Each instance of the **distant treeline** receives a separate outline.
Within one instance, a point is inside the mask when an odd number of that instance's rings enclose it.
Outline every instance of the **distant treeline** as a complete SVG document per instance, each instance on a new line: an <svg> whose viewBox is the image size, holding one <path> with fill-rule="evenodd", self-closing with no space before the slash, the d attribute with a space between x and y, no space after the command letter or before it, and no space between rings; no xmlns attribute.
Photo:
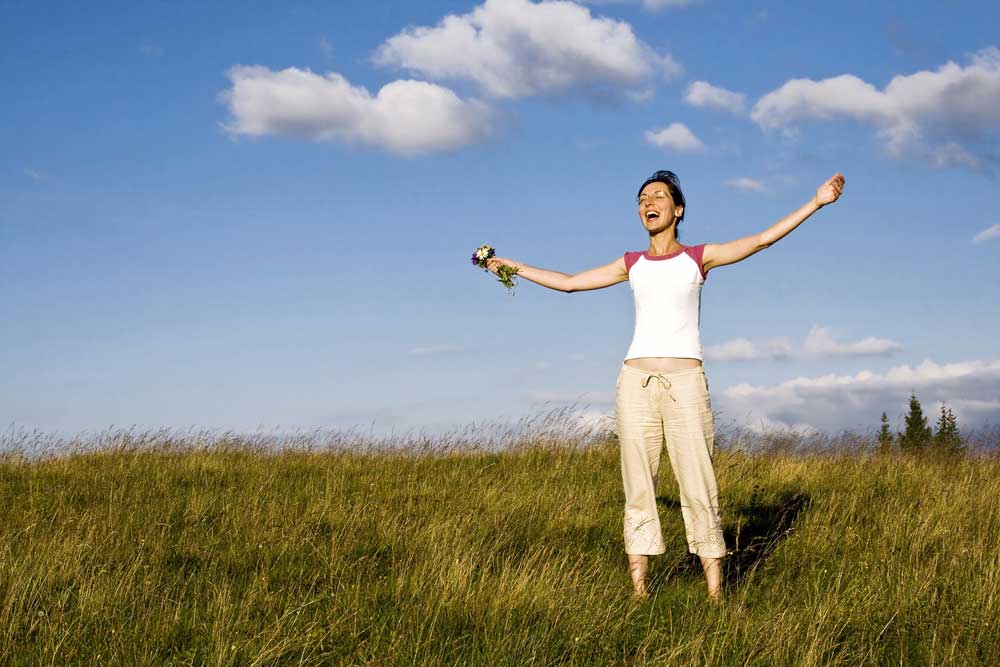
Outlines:
<svg viewBox="0 0 1000 667"><path fill-rule="evenodd" d="M890 427L887 415L884 411L881 417L881 425L878 436L879 453L889 454L895 451L916 454L924 453L950 456L964 454L966 449L954 413L943 403L935 430L930 427L915 393L911 393L903 431L894 433Z"/></svg>

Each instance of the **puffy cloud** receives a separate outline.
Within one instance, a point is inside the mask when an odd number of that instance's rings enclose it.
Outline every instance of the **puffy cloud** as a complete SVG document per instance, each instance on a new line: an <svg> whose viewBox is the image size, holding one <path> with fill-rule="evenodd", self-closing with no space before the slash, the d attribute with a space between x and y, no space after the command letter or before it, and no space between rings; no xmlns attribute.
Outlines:
<svg viewBox="0 0 1000 667"><path fill-rule="evenodd" d="M252 136L279 135L308 139L372 145L406 156L454 149L481 141L491 133L491 110L482 102L462 100L448 88L421 81L398 80L385 85L373 97L365 87L353 86L341 75L333 72L322 75L296 68L274 71L262 66L237 66L226 72L233 86L219 94L219 99L229 107L233 120L222 127L231 134Z"/></svg>
<svg viewBox="0 0 1000 667"><path fill-rule="evenodd" d="M940 364L926 360L915 367L907 365L895 367L883 374L862 371L854 375L828 375L812 378L796 378L776 385L762 386L739 384L728 388L713 396L715 406L728 418L739 420L745 419L751 424L761 419L771 425L808 427L826 430L869 428L877 425L881 412L887 412L892 422L905 412L910 393L915 391L931 421L936 414L926 406L944 403L952 407L962 427L977 426L1000 417L1000 360Z"/></svg>
<svg viewBox="0 0 1000 667"><path fill-rule="evenodd" d="M745 95L728 90L724 88L714 86L704 81L696 81L689 85L684 95L684 101L692 106L701 107L711 107L737 114L743 114L745 107Z"/></svg>
<svg viewBox="0 0 1000 667"><path fill-rule="evenodd" d="M974 237L973 241L977 243L1000 238L1000 223L989 227L979 233Z"/></svg>
<svg viewBox="0 0 1000 667"><path fill-rule="evenodd" d="M846 74L821 80L794 79L762 97L754 106L750 116L764 131L793 126L800 121L850 118L876 127L885 150L893 157L920 156L936 166L958 165L978 166L997 157L996 141L1000 124L1000 48L990 47L973 55L965 67L950 61L935 70L895 76L882 91L854 75Z"/></svg>
<svg viewBox="0 0 1000 667"><path fill-rule="evenodd" d="M681 152L699 152L704 150L704 145L685 125L676 122L659 130L650 130L645 133L645 138L647 142L656 146Z"/></svg>
<svg viewBox="0 0 1000 667"><path fill-rule="evenodd" d="M796 346L785 338L777 338L756 343L746 339L735 339L716 346L705 347L704 355L707 360L719 361L779 360L793 357L806 358L822 358L876 356L886 356L903 349L899 343L886 339L871 337L856 341L843 343L835 341L829 328L816 325L810 329L801 346Z"/></svg>
<svg viewBox="0 0 1000 667"><path fill-rule="evenodd" d="M703 353L706 360L717 361L740 361L770 359L786 359L792 356L795 350L791 342L786 339L779 338L756 343L746 339L736 339L714 346L709 346L704 349Z"/></svg>
<svg viewBox="0 0 1000 667"><path fill-rule="evenodd" d="M834 340L828 327L813 326L807 335L801 350L803 356L814 357L880 356L884 356L901 350L902 346L896 342L886 339L870 337L857 341L846 343L839 343Z"/></svg>
<svg viewBox="0 0 1000 667"><path fill-rule="evenodd" d="M810 424L803 422L788 424L778 420L772 419L765 415L757 414L758 415L748 414L745 422L738 425L752 433L766 434L785 433L803 436L811 436L821 432Z"/></svg>
<svg viewBox="0 0 1000 667"><path fill-rule="evenodd" d="M766 193L767 189L761 181L746 177L740 177L742 178L733 179L726 182L727 185L735 189L749 192Z"/></svg>
<svg viewBox="0 0 1000 667"><path fill-rule="evenodd" d="M535 3L528 0L488 0L465 15L447 15L437 26L409 28L387 40L376 52L375 59L378 64L401 67L433 79L461 80L475 83L491 96L499 98L517 98L572 89L597 92L610 88L641 92L647 89L649 80L658 72L670 75L678 74L682 68L668 55L659 55L649 46L637 38L627 22L592 16L587 8L572 2L556 0Z"/></svg>

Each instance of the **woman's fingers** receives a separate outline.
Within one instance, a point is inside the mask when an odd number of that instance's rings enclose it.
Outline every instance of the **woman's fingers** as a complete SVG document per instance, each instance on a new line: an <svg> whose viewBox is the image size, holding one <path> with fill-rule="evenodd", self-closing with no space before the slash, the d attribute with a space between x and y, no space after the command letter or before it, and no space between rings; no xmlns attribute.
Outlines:
<svg viewBox="0 0 1000 667"><path fill-rule="evenodd" d="M487 260L487 268L491 271L496 272L501 265L510 265L509 261L499 257L494 257Z"/></svg>
<svg viewBox="0 0 1000 667"><path fill-rule="evenodd" d="M841 173L837 172L821 187L821 189L828 190L833 200L837 200L842 193L846 180Z"/></svg>

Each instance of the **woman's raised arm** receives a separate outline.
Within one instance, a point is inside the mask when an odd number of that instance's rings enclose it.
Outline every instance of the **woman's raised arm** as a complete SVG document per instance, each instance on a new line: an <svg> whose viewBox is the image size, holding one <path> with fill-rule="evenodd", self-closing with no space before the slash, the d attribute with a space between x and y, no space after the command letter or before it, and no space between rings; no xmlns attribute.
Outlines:
<svg viewBox="0 0 1000 667"><path fill-rule="evenodd" d="M495 274L501 264L517 268L518 271L516 275L548 288L569 293L573 292L598 289L610 286L628 280L628 275L623 256L605 265L572 275L529 266L518 261L505 258L493 257L487 261L487 268Z"/></svg>
<svg viewBox="0 0 1000 667"><path fill-rule="evenodd" d="M843 189L845 180L841 173L837 173L818 188L815 196L811 201L780 220L763 232L722 244L706 244L702 255L702 267L705 272L715 267L736 263L755 253L768 247L785 236L820 208L837 200Z"/></svg>

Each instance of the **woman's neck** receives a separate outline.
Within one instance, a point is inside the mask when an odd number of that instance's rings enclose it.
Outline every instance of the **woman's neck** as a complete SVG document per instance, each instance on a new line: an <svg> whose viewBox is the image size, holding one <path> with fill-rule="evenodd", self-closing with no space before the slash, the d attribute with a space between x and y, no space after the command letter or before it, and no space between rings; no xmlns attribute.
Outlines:
<svg viewBox="0 0 1000 667"><path fill-rule="evenodd" d="M677 241L673 234L667 238L650 237L649 254L655 256L659 256L666 255L680 251L684 246Z"/></svg>
<svg viewBox="0 0 1000 667"><path fill-rule="evenodd" d="M662 255L668 255L679 251L684 248L684 245L680 243L675 239L670 239L670 242L662 241L658 243L650 241L649 246L649 254L655 257L659 257Z"/></svg>

